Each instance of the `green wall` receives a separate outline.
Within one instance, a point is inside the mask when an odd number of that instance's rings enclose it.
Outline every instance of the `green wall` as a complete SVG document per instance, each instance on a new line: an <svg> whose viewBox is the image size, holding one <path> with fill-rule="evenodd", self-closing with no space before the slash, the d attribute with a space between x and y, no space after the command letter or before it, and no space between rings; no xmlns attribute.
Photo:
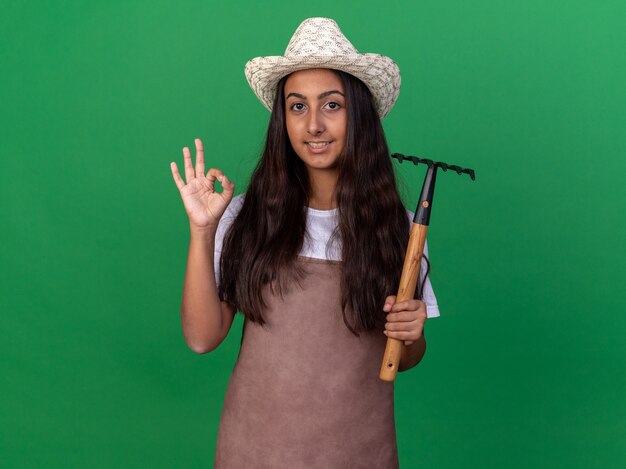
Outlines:
<svg viewBox="0 0 626 469"><path fill-rule="evenodd" d="M620 1L445 1L280 3L270 2L152 1L2 1L0 17L0 214L3 221L0 231L0 468L62 468L211 467L221 404L239 344L241 321L239 317L226 341L211 355L195 355L182 339L179 309L189 235L186 215L169 170L170 161L182 162L181 148L202 137L209 165L222 168L242 191L261 148L268 114L248 87L242 69L248 58L282 54L299 21L309 16L332 16L360 51L387 54L399 64L404 82L397 104L384 123L391 150L475 168L478 180L440 172L429 234L432 279L442 316L427 322L428 353L420 366L400 375L396 383L396 413L401 464L405 468L626 468L626 385L625 190L626 61L625 4ZM404 165L398 168L406 204L413 210L425 169Z"/></svg>

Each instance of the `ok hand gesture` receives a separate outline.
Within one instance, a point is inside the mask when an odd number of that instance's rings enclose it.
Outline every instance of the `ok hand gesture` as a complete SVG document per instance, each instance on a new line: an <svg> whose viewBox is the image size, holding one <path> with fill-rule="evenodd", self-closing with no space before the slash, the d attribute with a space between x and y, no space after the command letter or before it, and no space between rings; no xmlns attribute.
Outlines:
<svg viewBox="0 0 626 469"><path fill-rule="evenodd" d="M196 149L196 165L194 170L188 146L183 148L185 176L187 183L185 183L181 177L175 162L170 164L173 177L176 185L180 192L191 226L199 229L216 228L219 220L232 199L235 186L219 169L212 168L204 175L205 167L203 146L200 139L195 139ZM216 178L222 184L223 190L220 194L215 191L215 182Z"/></svg>

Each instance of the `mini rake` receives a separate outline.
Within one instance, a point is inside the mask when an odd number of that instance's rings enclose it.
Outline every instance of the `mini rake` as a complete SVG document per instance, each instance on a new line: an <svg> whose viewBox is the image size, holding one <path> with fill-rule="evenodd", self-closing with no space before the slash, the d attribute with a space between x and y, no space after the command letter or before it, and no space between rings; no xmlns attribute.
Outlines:
<svg viewBox="0 0 626 469"><path fill-rule="evenodd" d="M396 159L401 163L405 161L411 161L415 165L422 163L428 166L419 200L413 221L396 300L397 303L414 298L416 288L419 277L422 256L429 223L437 172L437 168L441 168L445 172L451 169L460 175L467 174L475 181L475 171L471 169L426 159L394 153L390 156ZM403 340L388 338L379 377L385 381L395 381L403 348Z"/></svg>

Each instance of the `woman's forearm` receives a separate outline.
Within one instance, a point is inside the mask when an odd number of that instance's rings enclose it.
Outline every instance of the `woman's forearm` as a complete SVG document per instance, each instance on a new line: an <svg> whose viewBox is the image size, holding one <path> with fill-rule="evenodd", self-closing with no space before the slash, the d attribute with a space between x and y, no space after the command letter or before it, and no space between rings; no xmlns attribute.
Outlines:
<svg viewBox="0 0 626 469"><path fill-rule="evenodd" d="M232 323L232 316L234 312L227 304L220 301L217 289L214 268L214 256L215 228L201 230L191 227L191 234L181 307L181 320L184 338L188 346L197 353L206 353L215 349L224 339Z"/></svg>
<svg viewBox="0 0 626 469"><path fill-rule="evenodd" d="M414 342L410 345L403 347L402 353L398 369L399 372L405 371L415 366L420 362L424 355L426 350L426 344L425 337L422 333L422 336L418 340Z"/></svg>

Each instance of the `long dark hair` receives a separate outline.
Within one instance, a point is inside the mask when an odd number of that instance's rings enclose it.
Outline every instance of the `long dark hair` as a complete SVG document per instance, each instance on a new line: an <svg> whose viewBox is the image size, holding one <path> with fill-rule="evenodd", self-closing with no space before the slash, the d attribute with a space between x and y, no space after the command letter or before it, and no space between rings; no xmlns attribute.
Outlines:
<svg viewBox="0 0 626 469"><path fill-rule="evenodd" d="M333 70L343 81L347 110L347 129L345 146L338 163L339 176L335 193L338 211L338 225L333 236L339 239L342 252L342 296L343 320L349 330L358 336L358 331L377 328L386 316L382 309L386 295L396 294L409 235L409 220L399 195L383 129L369 90L365 84L350 74ZM224 238L220 267L220 298L232 304L251 321L264 325L262 287L267 284L280 290L279 270L288 266L296 276L302 273L292 266L303 245L310 188L306 167L292 148L287 133L285 119L284 77L278 84L262 156L253 173L240 211Z"/></svg>

